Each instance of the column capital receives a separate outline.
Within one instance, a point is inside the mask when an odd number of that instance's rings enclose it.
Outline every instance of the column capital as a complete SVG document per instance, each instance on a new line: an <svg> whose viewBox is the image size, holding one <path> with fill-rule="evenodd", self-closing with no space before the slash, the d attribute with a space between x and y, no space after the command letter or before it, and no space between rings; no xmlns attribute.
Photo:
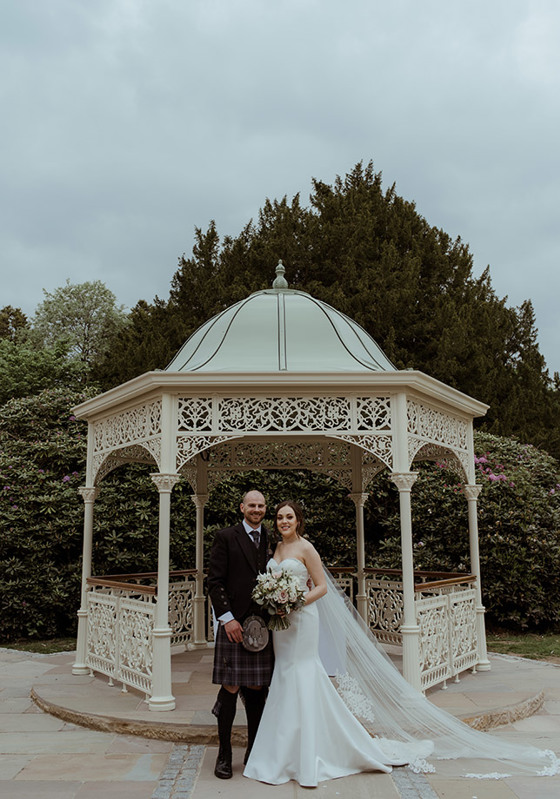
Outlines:
<svg viewBox="0 0 560 799"><path fill-rule="evenodd" d="M404 472L402 473L392 473L389 478L397 487L400 492L410 492L414 484L418 477L418 472Z"/></svg>
<svg viewBox="0 0 560 799"><path fill-rule="evenodd" d="M198 493L191 495L191 499L198 510L203 509L208 502L209 494Z"/></svg>
<svg viewBox="0 0 560 799"><path fill-rule="evenodd" d="M354 503L357 508L363 508L363 507L369 496L369 493L365 492L351 492L348 496Z"/></svg>
<svg viewBox="0 0 560 799"><path fill-rule="evenodd" d="M159 493L170 493L174 487L181 479L179 475L167 473L153 473L149 475L159 491Z"/></svg>
<svg viewBox="0 0 560 799"><path fill-rule="evenodd" d="M85 503L93 503L97 497L99 492L99 487L89 487L83 486L78 488L78 491L82 497Z"/></svg>
<svg viewBox="0 0 560 799"><path fill-rule="evenodd" d="M468 501L469 500L476 500L480 494L481 490L482 490L482 486L477 484L465 484L463 487L464 493Z"/></svg>

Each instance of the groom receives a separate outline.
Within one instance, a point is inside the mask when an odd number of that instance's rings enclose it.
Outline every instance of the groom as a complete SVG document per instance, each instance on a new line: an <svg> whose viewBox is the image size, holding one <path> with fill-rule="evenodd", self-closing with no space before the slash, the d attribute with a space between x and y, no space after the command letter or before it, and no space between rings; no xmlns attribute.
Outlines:
<svg viewBox="0 0 560 799"><path fill-rule="evenodd" d="M208 576L208 589L214 611L219 623L215 643L213 677L212 682L221 686L213 711L218 720L219 750L214 773L217 778L227 779L232 777L231 731L236 712L237 694L241 693L247 715L248 745L244 762L247 761L259 724L272 674L274 660L271 638L263 651L251 652L243 647L242 622L256 609L251 596L259 572L265 571L269 553L267 531L261 524L266 512L265 499L259 491L253 490L245 494L239 507L244 518L238 525L218 531L215 537L210 557Z"/></svg>

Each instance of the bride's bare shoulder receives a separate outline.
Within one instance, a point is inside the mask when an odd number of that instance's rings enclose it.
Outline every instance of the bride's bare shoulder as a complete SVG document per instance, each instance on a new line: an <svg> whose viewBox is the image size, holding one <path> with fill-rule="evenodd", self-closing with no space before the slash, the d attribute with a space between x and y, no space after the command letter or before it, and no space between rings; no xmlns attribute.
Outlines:
<svg viewBox="0 0 560 799"><path fill-rule="evenodd" d="M303 555L307 557L319 557L318 553L312 543L306 539L301 539L301 550Z"/></svg>

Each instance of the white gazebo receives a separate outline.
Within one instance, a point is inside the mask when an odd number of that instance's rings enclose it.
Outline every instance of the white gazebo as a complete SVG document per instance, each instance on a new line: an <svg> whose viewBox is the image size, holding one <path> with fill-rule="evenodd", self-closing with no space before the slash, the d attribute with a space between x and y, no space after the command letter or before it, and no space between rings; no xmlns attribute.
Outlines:
<svg viewBox="0 0 560 799"><path fill-rule="evenodd" d="M355 576L357 608L381 641L402 645L404 677L419 690L444 682L467 668L489 669L481 595L477 522L477 497L473 445L473 419L485 414L488 406L416 370L397 371L373 340L357 323L307 293L290 289L280 261L272 288L254 293L208 321L192 335L165 370L149 372L81 404L73 412L89 422L86 485L80 490L85 504L82 587L75 675L97 671L146 693L151 710L171 710L176 706L171 687L171 646L179 643L194 647L207 646L212 634L207 624L203 553L204 509L210 492L228 472L259 468L308 469L323 472L347 486L356 509L356 567L353 575L339 575L339 582L352 593ZM128 461L153 465L152 479L159 493L159 538L157 575L91 576L95 499L104 475ZM468 508L471 574L414 573L410 494L417 476L412 464L422 460L436 460L461 476ZM364 552L364 507L372 481L385 468L399 491L402 550L402 571L366 569ZM169 574L170 505L173 487L183 478L191 484L196 510L196 568Z"/></svg>

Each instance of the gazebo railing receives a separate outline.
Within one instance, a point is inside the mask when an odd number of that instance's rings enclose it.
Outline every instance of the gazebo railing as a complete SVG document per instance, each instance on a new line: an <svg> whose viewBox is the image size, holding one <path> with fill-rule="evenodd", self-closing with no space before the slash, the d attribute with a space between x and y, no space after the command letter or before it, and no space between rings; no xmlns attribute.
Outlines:
<svg viewBox="0 0 560 799"><path fill-rule="evenodd" d="M415 599L416 621L420 629L419 637L421 686L423 690L457 676L462 671L470 667L475 668L478 661L476 625L476 612L475 575L469 574L415 571ZM400 570L384 569L367 569L366 587L368 622L370 628L381 642L402 646L402 635L400 631L403 620L403 587Z"/></svg>
<svg viewBox="0 0 560 799"><path fill-rule="evenodd" d="M91 669L129 686L142 690L150 697L152 690L153 631L157 593L157 573L136 573L88 578L88 625L86 663ZM457 676L463 670L476 667L477 658L475 575L420 571L415 573L415 597L416 619L419 629L421 684L423 690ZM380 642L402 646L401 626L403 622L403 587L400 570L384 569L366 569L367 622ZM169 595L169 622L172 646L194 644L194 601L196 590L196 570L170 572ZM337 583L353 602L354 596L355 569L348 567L331 567L330 571ZM209 600L206 607L207 642L214 640L211 607Z"/></svg>
<svg viewBox="0 0 560 799"><path fill-rule="evenodd" d="M152 686L153 631L157 593L156 573L136 573L88 578L88 594L87 598L88 620L86 665L94 671L107 675L111 683L116 679L126 686L138 688L151 697ZM195 593L195 570L183 570L170 572L169 597L169 624L172 631L171 646L191 643L194 635L193 600Z"/></svg>

